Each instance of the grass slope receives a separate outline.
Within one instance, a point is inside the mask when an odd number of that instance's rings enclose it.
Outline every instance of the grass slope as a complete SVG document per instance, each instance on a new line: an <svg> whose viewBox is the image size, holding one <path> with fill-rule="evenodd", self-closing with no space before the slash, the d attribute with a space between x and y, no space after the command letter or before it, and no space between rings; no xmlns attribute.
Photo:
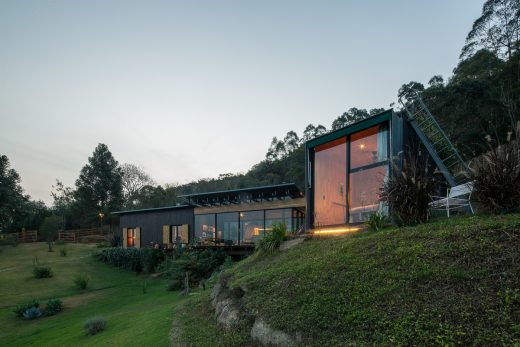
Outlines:
<svg viewBox="0 0 520 347"><path fill-rule="evenodd" d="M228 271L232 278L232 286L245 289L243 303L250 312L265 319L272 327L303 336L305 345L325 346L345 345L512 345L520 343L520 214L498 217L477 216L447 219L415 227L388 229L378 233L369 232L338 238L308 241L287 251L267 257L250 257Z"/></svg>
<svg viewBox="0 0 520 347"><path fill-rule="evenodd" d="M89 245L73 244L67 245L68 257L60 257L59 250L60 246L56 246L54 253L47 252L47 246L43 243L22 244L17 247L3 247L0 256L0 331L0 346L25 346L29 345L48 346L167 346L173 308L179 301L179 296L165 290L166 284L163 280L143 277L98 262L89 255L96 249ZM28 321L16 318L12 312L13 306L33 298L39 299L42 305L48 298L61 298L66 308L55 316ZM86 337L82 325L86 319L97 315L105 317L107 321L107 329L98 335ZM54 273L54 277L47 279L36 279L32 277L32 264L34 256L38 257L41 264L50 265ZM88 275L91 279L87 290L82 291L75 287L72 280L79 273ZM146 280L147 291L143 295L143 284Z"/></svg>
<svg viewBox="0 0 520 347"><path fill-rule="evenodd" d="M499 217L472 217L447 219L411 228L394 228L377 233L363 233L347 237L306 242L300 246L272 257L251 258L237 265L230 273L233 278L232 286L247 289L243 301L249 311L264 318L276 328L303 335L305 342L311 345L375 344L398 345L502 345L520 343L520 216L516 214Z"/></svg>

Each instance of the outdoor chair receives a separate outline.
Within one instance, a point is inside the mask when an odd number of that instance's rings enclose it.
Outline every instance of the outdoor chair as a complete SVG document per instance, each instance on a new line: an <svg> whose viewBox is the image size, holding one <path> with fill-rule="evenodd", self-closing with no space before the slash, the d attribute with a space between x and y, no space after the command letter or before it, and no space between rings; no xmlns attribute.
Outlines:
<svg viewBox="0 0 520 347"><path fill-rule="evenodd" d="M450 217L450 211L464 209L469 210L473 215L474 211L470 201L473 188L473 181L450 188L447 188L447 192L446 196L431 196L432 201L429 205L432 210L437 210L446 211L448 217Z"/></svg>

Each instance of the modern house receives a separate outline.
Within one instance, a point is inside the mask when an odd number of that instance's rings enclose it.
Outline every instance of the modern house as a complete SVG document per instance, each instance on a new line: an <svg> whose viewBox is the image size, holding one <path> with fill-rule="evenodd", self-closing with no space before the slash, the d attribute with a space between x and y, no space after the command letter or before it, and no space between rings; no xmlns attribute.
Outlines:
<svg viewBox="0 0 520 347"><path fill-rule="evenodd" d="M188 204L166 207L115 212L119 217L119 226L123 241L123 247L143 247L157 244L166 247L176 244L189 244L193 246L202 248L228 246L241 246L245 248L252 248L256 240L260 238L271 229L274 223L284 223L289 231L294 232L304 227L305 201L302 193L294 183L275 185L186 195L182 196Z"/></svg>
<svg viewBox="0 0 520 347"><path fill-rule="evenodd" d="M454 187L462 182L455 172L466 165L417 93L412 94L404 101L400 100L405 112L396 113L391 109L308 141L305 146L305 197L294 183L185 195L186 205L118 212L124 247L140 247L152 244L171 245L175 243L188 244L198 247L250 247L277 223L284 223L289 231L310 230L317 231L338 228L344 229L367 221L371 214L378 212L384 214L388 213L390 206L380 199L380 192L386 179L400 172L407 153L418 144L428 151L432 162L443 175L448 186Z"/></svg>
<svg viewBox="0 0 520 347"><path fill-rule="evenodd" d="M404 112L397 114L392 109L313 139L306 143L306 177L305 181L306 203L306 229L323 230L354 225L367 221L370 215L377 212L387 214L390 207L380 199L380 193L384 183L388 178L402 171L404 161L411 149L421 146L428 152L432 162L443 176L447 186L456 187L466 179L458 174L466 165L418 94L412 91L406 101L400 99Z"/></svg>

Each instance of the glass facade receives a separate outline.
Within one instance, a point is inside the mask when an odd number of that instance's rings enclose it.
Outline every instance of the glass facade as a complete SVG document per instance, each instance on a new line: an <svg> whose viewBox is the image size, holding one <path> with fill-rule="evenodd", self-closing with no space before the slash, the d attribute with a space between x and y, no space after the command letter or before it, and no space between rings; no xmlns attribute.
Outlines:
<svg viewBox="0 0 520 347"><path fill-rule="evenodd" d="M286 225L288 232L294 232L304 224L304 212L294 208L263 210L224 213L219 213L195 215L195 227L193 243L234 245L241 244L252 244L262 237L272 229L272 225L276 223L281 223Z"/></svg>
<svg viewBox="0 0 520 347"><path fill-rule="evenodd" d="M349 223L359 223L367 220L371 214L377 211L385 212L379 197L381 188L389 170L388 164L389 150L388 124L384 123L315 147L313 163L313 200L313 227L328 226Z"/></svg>
<svg viewBox="0 0 520 347"><path fill-rule="evenodd" d="M225 245L233 245L238 244L239 236L239 212L232 212L230 213L217 213L217 240L221 242Z"/></svg>
<svg viewBox="0 0 520 347"><path fill-rule="evenodd" d="M204 243L215 239L215 214L205 214L203 215L195 215L195 233L194 231L195 242L200 242Z"/></svg>
<svg viewBox="0 0 520 347"><path fill-rule="evenodd" d="M347 196L346 186L347 174L347 142L345 137L322 145L315 148L314 157L314 226L342 224L346 222Z"/></svg>
<svg viewBox="0 0 520 347"><path fill-rule="evenodd" d="M253 243L257 240L261 238L265 233L264 218L264 210L260 211L249 211L240 213L240 243Z"/></svg>

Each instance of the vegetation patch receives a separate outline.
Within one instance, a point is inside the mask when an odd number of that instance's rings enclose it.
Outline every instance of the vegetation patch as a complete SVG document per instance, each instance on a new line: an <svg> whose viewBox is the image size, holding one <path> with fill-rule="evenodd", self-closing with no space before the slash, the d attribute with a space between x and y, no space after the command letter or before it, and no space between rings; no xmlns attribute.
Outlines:
<svg viewBox="0 0 520 347"><path fill-rule="evenodd" d="M106 319L102 317L95 317L88 319L84 324L84 329L87 335L91 336L96 334L104 330L105 330L107 323L106 324Z"/></svg>
<svg viewBox="0 0 520 347"><path fill-rule="evenodd" d="M103 249L94 254L98 260L111 265L139 273L143 272L147 274L154 272L156 267L164 258L162 251L156 249L142 248L141 249L135 248L126 248L112 247Z"/></svg>
<svg viewBox="0 0 520 347"><path fill-rule="evenodd" d="M273 328L295 335L302 334L303 344L313 346L340 345L348 341L353 344L366 345L513 345L520 342L518 323L520 319L520 264L516 261L520 244L520 214L512 214L497 217L476 216L445 219L414 227L386 229L378 232L365 232L348 237L308 241L285 252L276 253L268 257L251 257L241 262L225 273L231 277L230 287L243 289L242 302L247 311L264 320Z"/></svg>

